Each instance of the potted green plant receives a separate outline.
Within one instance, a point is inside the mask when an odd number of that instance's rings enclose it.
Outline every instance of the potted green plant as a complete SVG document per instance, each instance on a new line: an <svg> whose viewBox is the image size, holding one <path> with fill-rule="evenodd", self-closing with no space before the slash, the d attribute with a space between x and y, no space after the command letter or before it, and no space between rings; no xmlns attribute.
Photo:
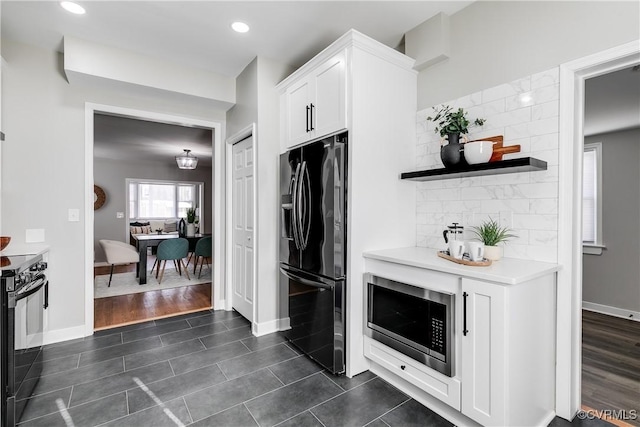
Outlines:
<svg viewBox="0 0 640 427"><path fill-rule="evenodd" d="M186 212L187 222L186 233L187 237L191 237L195 236L195 232L196 210L195 208L188 208Z"/></svg>
<svg viewBox="0 0 640 427"><path fill-rule="evenodd" d="M498 222L489 217L489 219L483 222L480 226L472 227L472 231L484 244L484 257L489 260L496 261L502 257L503 253L503 247L497 245L500 243L505 242L516 236L509 227L501 227Z"/></svg>
<svg viewBox="0 0 640 427"><path fill-rule="evenodd" d="M482 126L487 120L477 117L472 123L467 117L467 112L462 108L454 109L448 105L443 105L438 107L433 107L434 113L433 117L430 116L426 119L435 123L434 131L447 139L448 143L441 148L441 158L445 167L454 169L462 167L467 165L463 153L463 147L459 145L461 134L467 134L470 126Z"/></svg>

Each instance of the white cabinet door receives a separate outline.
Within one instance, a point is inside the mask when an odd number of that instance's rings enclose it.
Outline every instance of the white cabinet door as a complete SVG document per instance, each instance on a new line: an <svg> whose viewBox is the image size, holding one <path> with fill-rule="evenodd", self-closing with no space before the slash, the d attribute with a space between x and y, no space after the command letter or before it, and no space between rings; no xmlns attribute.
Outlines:
<svg viewBox="0 0 640 427"><path fill-rule="evenodd" d="M232 306L249 321L253 321L254 267L254 249L253 245L254 237L254 210L253 147L253 138L249 137L233 145L232 153L233 157L232 217L233 234L232 275L233 288Z"/></svg>
<svg viewBox="0 0 640 427"><path fill-rule="evenodd" d="M345 79L346 67L345 52L343 51L325 62L315 70L312 79L315 83L315 101L311 103L311 129L313 132L313 137L319 137L333 133L346 127L346 88Z"/></svg>
<svg viewBox="0 0 640 427"><path fill-rule="evenodd" d="M344 51L324 62L302 79L288 87L285 93L285 148L289 148L307 141L327 135L346 128L346 56Z"/></svg>
<svg viewBox="0 0 640 427"><path fill-rule="evenodd" d="M286 143L287 148L300 144L310 139L311 125L311 115L312 93L313 85L308 78L293 85L287 89L286 96L286 117L285 121Z"/></svg>
<svg viewBox="0 0 640 427"><path fill-rule="evenodd" d="M462 346L461 352L462 370L462 413L483 425L504 425L505 421L506 364L505 329L506 291L504 287L475 280L462 278L463 303Z"/></svg>

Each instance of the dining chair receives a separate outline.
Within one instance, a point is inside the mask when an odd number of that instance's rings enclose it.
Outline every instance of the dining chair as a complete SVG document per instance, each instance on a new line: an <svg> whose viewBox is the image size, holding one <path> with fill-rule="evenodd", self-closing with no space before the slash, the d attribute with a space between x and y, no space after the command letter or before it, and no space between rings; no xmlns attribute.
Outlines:
<svg viewBox="0 0 640 427"><path fill-rule="evenodd" d="M110 286L112 279L115 264L123 264L138 263L140 259L138 251L130 245L124 242L102 239L99 242L105 253L107 261L111 266L108 287Z"/></svg>
<svg viewBox="0 0 640 427"><path fill-rule="evenodd" d="M184 264L183 259L187 256L189 245L188 239L180 238L176 238L163 241L158 246L156 257L158 264L156 271L156 276L159 284L161 283L167 260L173 260L177 265L177 269L181 275L182 270L184 269L186 276L190 281L190 277L188 273L187 268ZM160 271L160 263L162 263L162 271Z"/></svg>
<svg viewBox="0 0 640 427"><path fill-rule="evenodd" d="M195 259L194 268L194 276L199 260L201 259L200 271L197 278L200 278L202 272L202 268L206 258L208 260L212 257L212 237L203 237L197 241L194 252ZM210 268L209 260L207 261L208 268Z"/></svg>

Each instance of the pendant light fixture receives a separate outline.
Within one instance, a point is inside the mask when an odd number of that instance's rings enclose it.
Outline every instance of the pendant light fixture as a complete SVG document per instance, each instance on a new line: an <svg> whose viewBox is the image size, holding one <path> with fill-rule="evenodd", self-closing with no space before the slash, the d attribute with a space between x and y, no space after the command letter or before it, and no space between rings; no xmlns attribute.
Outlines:
<svg viewBox="0 0 640 427"><path fill-rule="evenodd" d="M191 170L195 169L198 163L198 158L190 154L191 150L184 149L185 154L175 157L179 169L186 169Z"/></svg>

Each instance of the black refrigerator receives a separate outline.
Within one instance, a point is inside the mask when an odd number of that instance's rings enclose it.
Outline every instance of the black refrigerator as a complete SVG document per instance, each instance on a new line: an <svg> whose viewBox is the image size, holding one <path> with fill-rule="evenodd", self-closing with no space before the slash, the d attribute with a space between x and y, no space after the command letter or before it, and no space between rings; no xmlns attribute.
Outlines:
<svg viewBox="0 0 640 427"><path fill-rule="evenodd" d="M287 308L284 316L289 318L290 329L282 332L294 346L335 374L345 373L345 296L346 284L347 166L347 133L345 132L314 141L286 152L280 157L280 290Z"/></svg>

